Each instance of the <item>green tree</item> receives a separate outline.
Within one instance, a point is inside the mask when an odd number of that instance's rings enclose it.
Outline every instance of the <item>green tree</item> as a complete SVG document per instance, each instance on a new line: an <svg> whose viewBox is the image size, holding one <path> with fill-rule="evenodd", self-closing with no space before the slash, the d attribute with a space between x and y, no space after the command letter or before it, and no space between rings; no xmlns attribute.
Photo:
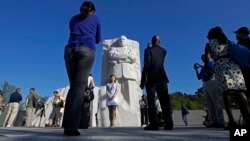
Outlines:
<svg viewBox="0 0 250 141"><path fill-rule="evenodd" d="M175 92L171 94L170 93L171 102L173 110L180 110L182 105L182 104L186 105L188 109L193 110L199 110L203 109L204 106L203 101L203 95L193 94L188 94L180 92Z"/></svg>
<svg viewBox="0 0 250 141"><path fill-rule="evenodd" d="M11 93L15 92L15 91L17 88L15 85L11 84L6 80L2 83L1 88L3 92L4 102L7 103L8 103L9 99ZM25 108L24 102L20 102L19 109L20 110L24 110Z"/></svg>
<svg viewBox="0 0 250 141"><path fill-rule="evenodd" d="M11 93L15 92L15 91L17 87L16 86L11 84L10 84L6 79L1 86L3 93L4 101L7 102L8 102L9 98Z"/></svg>

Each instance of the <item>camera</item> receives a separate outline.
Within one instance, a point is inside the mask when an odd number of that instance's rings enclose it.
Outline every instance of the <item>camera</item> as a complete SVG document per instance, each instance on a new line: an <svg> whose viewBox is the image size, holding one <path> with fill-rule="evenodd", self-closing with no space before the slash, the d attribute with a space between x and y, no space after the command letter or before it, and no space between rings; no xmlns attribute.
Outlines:
<svg viewBox="0 0 250 141"><path fill-rule="evenodd" d="M201 66L197 63L194 64L194 69L200 68Z"/></svg>

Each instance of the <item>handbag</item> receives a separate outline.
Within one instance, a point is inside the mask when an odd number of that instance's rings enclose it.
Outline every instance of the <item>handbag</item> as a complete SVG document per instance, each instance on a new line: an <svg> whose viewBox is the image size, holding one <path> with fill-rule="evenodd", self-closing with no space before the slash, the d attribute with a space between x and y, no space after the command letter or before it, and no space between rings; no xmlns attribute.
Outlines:
<svg viewBox="0 0 250 141"><path fill-rule="evenodd" d="M231 59L242 68L243 68L247 67L250 63L250 50L246 47L238 44L232 43L234 42L230 42L228 43L229 47L229 54Z"/></svg>

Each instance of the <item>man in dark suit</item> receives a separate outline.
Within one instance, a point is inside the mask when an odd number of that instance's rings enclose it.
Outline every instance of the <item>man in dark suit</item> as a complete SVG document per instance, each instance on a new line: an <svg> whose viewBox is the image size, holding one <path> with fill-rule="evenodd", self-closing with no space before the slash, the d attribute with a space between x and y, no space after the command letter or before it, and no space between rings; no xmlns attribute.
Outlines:
<svg viewBox="0 0 250 141"><path fill-rule="evenodd" d="M157 92L157 95L159 99L162 110L163 117L165 125L164 124L164 129L167 130L172 130L173 128L172 112L169 95L168 92L168 88L167 84L169 81L164 68L164 62L167 51L163 48L159 46L160 42L160 37L156 35L152 37L152 47L148 48L145 49L144 56L144 67L142 73L141 83L140 86L143 90L145 85L146 87L147 96L148 104L148 109L150 125L144 128L144 130L159 130L158 124L159 122L157 118L157 116L155 104L155 92Z"/></svg>

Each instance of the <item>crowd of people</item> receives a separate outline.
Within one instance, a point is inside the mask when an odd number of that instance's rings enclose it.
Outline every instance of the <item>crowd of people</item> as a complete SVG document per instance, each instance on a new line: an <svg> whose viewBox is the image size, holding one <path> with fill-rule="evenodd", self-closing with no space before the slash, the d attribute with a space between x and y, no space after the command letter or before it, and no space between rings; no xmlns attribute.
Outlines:
<svg viewBox="0 0 250 141"><path fill-rule="evenodd" d="M94 63L96 51L95 45L101 41L101 27L99 18L94 15L96 9L93 3L89 1L84 1L80 8L80 13L72 17L70 21L70 36L65 49L64 60L70 84L70 88L64 104L64 99L59 95L57 91L54 92L53 109L50 117L49 126L59 126L59 121L62 116L60 110L65 106L62 125L64 129L64 135L69 136L77 136L81 134L77 129L88 128L89 115L88 117L90 101L93 100L93 89L95 86L89 74ZM240 110L246 124L249 128L250 120L249 97L250 96L249 65L242 69L230 56L230 48L232 44L225 35L221 27L214 27L209 30L207 38L208 40L205 47L205 52L201 57L203 64L195 64L195 68L198 79L203 81L203 89L205 96L205 100L210 117L210 123L206 127L215 128L219 128L224 127L224 121L220 96L222 95L229 121L225 128L231 128L236 125L231 106L231 96L235 99L239 105ZM174 125L172 117L172 109L168 89L168 85L169 81L164 66L165 58L167 54L167 50L160 45L160 36L154 35L151 42L144 51L144 63L142 73L140 88L145 89L147 94L143 96L139 102L141 110L141 126L145 126L143 130L158 130L161 122L164 130L173 130ZM109 110L110 128L113 128L116 118L116 111L118 104L119 85L116 81L116 76L110 73L110 79L106 86L107 106ZM19 87L15 92L11 94L9 104L8 115L6 118L6 126L9 127L13 126L13 121L16 117L20 101L22 101L21 90ZM34 88L31 88L25 102L26 110L26 127L32 126L32 120L36 110L35 105L40 99L36 93ZM235 31L236 36L239 44L243 45L249 49L250 47L249 29L245 26ZM185 125L188 125L187 119L188 109L183 105L182 110L183 118ZM0 95L0 109L4 108L1 102L2 95Z"/></svg>
<svg viewBox="0 0 250 141"><path fill-rule="evenodd" d="M36 118L36 116L40 116L41 119L45 114L46 107L51 104L52 106L52 110L48 118L47 124L44 125L47 127L60 127L63 113L63 108L65 104L65 102L64 98L60 95L58 91L54 91L53 94L52 100L46 99L45 101L41 101L41 97L36 93L35 88L30 88L29 93L26 98L24 104L24 105L26 109L26 113L24 117L22 119L23 121L22 126L30 127L34 127L35 126L33 122L34 118ZM3 92L1 90L0 93L0 115L1 115L5 108L7 111L4 122L4 127L14 127L17 116L20 111L22 111L23 110L19 108L23 108L20 104L23 99L21 92L21 88L16 88L15 92L11 93L9 98L7 102L4 102ZM88 80L88 86L83 94L84 95L83 108L81 112L81 123L79 127L82 129L86 129L89 127L90 115L90 102L94 99L94 95L93 90L95 86L93 78L91 74L90 73Z"/></svg>
<svg viewBox="0 0 250 141"><path fill-rule="evenodd" d="M4 124L3 126L6 127L13 127L17 116L20 109L20 103L23 99L21 92L21 88L16 88L15 92L11 93L7 102L4 102L3 95L3 94L1 91L0 98L1 112L5 109L7 110L7 113L5 117ZM33 119L36 109L36 105L39 101L40 98L39 97L35 92L35 88L30 88L29 94L28 95L25 100L26 114L26 119L25 124L27 127L31 126L31 123ZM6 106L7 107L9 108L6 109Z"/></svg>

